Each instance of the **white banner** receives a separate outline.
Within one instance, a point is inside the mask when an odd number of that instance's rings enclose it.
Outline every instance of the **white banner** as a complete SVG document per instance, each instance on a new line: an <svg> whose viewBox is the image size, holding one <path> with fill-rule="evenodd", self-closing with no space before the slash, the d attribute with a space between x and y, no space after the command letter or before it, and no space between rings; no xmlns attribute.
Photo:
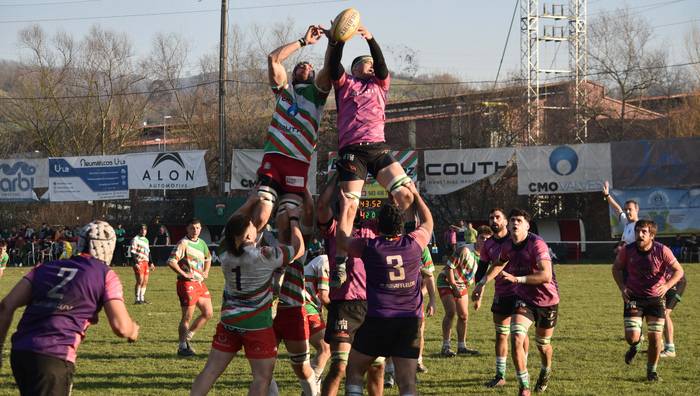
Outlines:
<svg viewBox="0 0 700 396"><path fill-rule="evenodd" d="M448 194L463 188L506 168L513 159L515 150L511 148L487 148L489 149L443 150L428 150L424 152L424 166L426 193L432 195L439 195Z"/></svg>
<svg viewBox="0 0 700 396"><path fill-rule="evenodd" d="M96 156L49 158L49 199L53 202L125 199L129 199L128 182L128 168L125 159L120 156Z"/></svg>
<svg viewBox="0 0 700 396"><path fill-rule="evenodd" d="M585 192L601 192L604 180L612 180L611 152L609 143L600 143L598 144L588 144L553 146L520 147L516 150L518 171L518 194L523 195L576 193Z"/></svg>
<svg viewBox="0 0 700 396"><path fill-rule="evenodd" d="M257 180L257 171L261 163L265 152L261 149L243 149L239 150L233 150L233 155L231 173L231 184L230 188L233 190L249 190L254 186ZM315 151L312 156L308 172L308 176L307 187L312 194L316 194L317 157L317 153Z"/></svg>
<svg viewBox="0 0 700 396"><path fill-rule="evenodd" d="M190 189L208 186L208 181L204 156L207 150L199 150L197 151L155 152L125 154L119 157L124 159L128 167L128 179L129 189L142 190L152 189L159 190L173 190Z"/></svg>
<svg viewBox="0 0 700 396"><path fill-rule="evenodd" d="M17 201L38 200L33 188L44 188L48 186L48 158L40 159L4 159L0 160L0 201Z"/></svg>

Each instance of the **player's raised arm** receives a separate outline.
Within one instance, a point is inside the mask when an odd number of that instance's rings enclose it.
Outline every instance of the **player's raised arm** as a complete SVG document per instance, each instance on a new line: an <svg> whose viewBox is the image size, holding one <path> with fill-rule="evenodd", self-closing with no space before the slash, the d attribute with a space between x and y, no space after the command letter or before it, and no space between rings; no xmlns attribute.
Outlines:
<svg viewBox="0 0 700 396"><path fill-rule="evenodd" d="M301 230L301 219L300 221L301 210L298 206L294 208L289 208L278 216L278 221L287 221L289 224L289 228L291 235L291 244L292 252L289 257L285 257L283 265L286 265L301 257L303 255L305 247L304 240Z"/></svg>
<svg viewBox="0 0 700 396"><path fill-rule="evenodd" d="M338 194L340 202L340 216L338 220L337 235L337 248L341 249L344 251L348 251L352 238L343 230L352 230L354 217L354 212L345 209L351 204L351 199L344 194Z"/></svg>
<svg viewBox="0 0 700 396"><path fill-rule="evenodd" d="M389 73L383 54L379 45L372 34L365 26L360 26L357 32L367 41L373 61L373 65L375 76L380 80L385 80L389 75Z"/></svg>
<svg viewBox="0 0 700 396"><path fill-rule="evenodd" d="M621 206L616 201L612 195L610 194L609 187L609 182L606 180L603 185L603 195L606 200L613 209L618 217L623 213L623 210Z"/></svg>
<svg viewBox="0 0 700 396"><path fill-rule="evenodd" d="M272 51L268 56L268 75L270 84L275 87L279 87L284 86L287 82L287 75L282 62L287 59L290 55L304 46L314 44L320 39L322 32L317 26L311 24L308 28L303 38L286 44Z"/></svg>
<svg viewBox="0 0 700 396"><path fill-rule="evenodd" d="M405 185L414 196L414 203L417 215L419 219L420 223L419 229L423 229L427 235L427 239L424 244L421 244L421 248L425 248L430 239L433 231L434 223L432 215L427 205L423 200L417 190L414 183L410 183Z"/></svg>

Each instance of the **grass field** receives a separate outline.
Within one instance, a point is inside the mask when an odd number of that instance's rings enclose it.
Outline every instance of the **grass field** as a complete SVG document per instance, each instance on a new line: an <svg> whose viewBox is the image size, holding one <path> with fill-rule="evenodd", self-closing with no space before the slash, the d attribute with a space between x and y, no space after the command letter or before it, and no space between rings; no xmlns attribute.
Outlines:
<svg viewBox="0 0 700 396"><path fill-rule="evenodd" d="M561 299L559 321L553 338L554 354L553 377L546 394L554 395L697 395L700 388L700 299L695 280L700 279L700 265L685 265L689 286L675 313L677 359L661 360L658 371L663 381L657 384L645 384L645 355L640 355L630 367L624 364L623 355L627 348L623 339L622 302L607 265L561 265L555 267L560 286ZM169 269L160 267L152 276L147 295L152 305L131 305L134 280L131 269L119 267L117 271L124 284L130 313L141 325L141 337L138 343L130 344L113 336L103 314L99 324L90 328L86 339L80 348L73 395L186 395L194 378L205 363L216 321L209 322L205 329L196 335L194 345L199 354L195 358L179 359L175 356L180 310L175 292L175 276ZM494 373L493 328L489 309L492 289L490 285L484 300L490 302L477 313L470 311L468 345L482 351L481 357L459 357L448 359L438 357L441 344L440 325L442 310L427 322L425 362L430 372L419 375L419 393L435 395L478 394L517 394L517 387L513 367L509 360L507 376L508 384L504 389L490 390L482 386ZM250 378L249 367L243 357L234 360L211 394L228 395L245 395ZM283 395L300 395L300 390L282 347L280 359L275 370L275 377ZM0 395L17 395L9 366L10 343L8 334L0 378ZM22 268L8 268L0 282L0 296L4 296L28 269ZM219 268L214 268L208 284L214 297L215 317L217 319L223 280ZM540 367L533 340L529 366L533 385ZM386 391L387 396L399 394L395 388Z"/></svg>

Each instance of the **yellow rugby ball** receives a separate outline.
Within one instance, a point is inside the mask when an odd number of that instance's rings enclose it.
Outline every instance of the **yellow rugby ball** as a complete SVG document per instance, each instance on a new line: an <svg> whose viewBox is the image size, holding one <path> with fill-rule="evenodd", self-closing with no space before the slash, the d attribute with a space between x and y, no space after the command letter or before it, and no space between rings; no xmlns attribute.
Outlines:
<svg viewBox="0 0 700 396"><path fill-rule="evenodd" d="M344 42L350 39L357 31L360 25L360 14L355 8L349 8L342 11L334 20L331 29L331 38L335 41Z"/></svg>

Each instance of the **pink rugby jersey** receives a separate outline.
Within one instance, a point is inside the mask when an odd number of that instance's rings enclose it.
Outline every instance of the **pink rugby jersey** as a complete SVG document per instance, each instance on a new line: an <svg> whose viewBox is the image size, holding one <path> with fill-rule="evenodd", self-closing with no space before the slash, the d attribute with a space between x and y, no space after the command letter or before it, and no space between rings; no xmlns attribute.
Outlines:
<svg viewBox="0 0 700 396"><path fill-rule="evenodd" d="M374 77L367 80L358 79L345 72L338 81L332 81L336 93L338 134L339 138L339 149L354 144L384 142L385 109L390 83L390 76L383 80Z"/></svg>
<svg viewBox="0 0 700 396"><path fill-rule="evenodd" d="M505 258L509 259L510 273L515 276L525 276L533 274L537 267L538 261L552 261L548 252L548 247L542 238L535 234L529 233L525 241L519 245L515 245L512 240L504 245L501 251L501 261ZM555 305L559 303L558 285L552 266L552 278L550 282L545 283L538 285L515 284L515 293L521 300L539 307L547 307Z"/></svg>
<svg viewBox="0 0 700 396"><path fill-rule="evenodd" d="M661 297L656 288L667 282L666 273L673 263L677 260L669 248L658 242L654 241L651 250L644 252L640 252L637 247L636 243L628 244L619 250L617 260L623 264L627 274L625 281L625 286L634 297Z"/></svg>
<svg viewBox="0 0 700 396"><path fill-rule="evenodd" d="M506 234L503 238L499 238L493 237L486 240L483 245L480 254L479 260L486 263L498 263L502 247L511 242L510 234ZM515 285L507 281L499 274L495 279L495 295L503 297L511 296L515 294ZM510 273L512 272L510 263L507 263L503 271Z"/></svg>

